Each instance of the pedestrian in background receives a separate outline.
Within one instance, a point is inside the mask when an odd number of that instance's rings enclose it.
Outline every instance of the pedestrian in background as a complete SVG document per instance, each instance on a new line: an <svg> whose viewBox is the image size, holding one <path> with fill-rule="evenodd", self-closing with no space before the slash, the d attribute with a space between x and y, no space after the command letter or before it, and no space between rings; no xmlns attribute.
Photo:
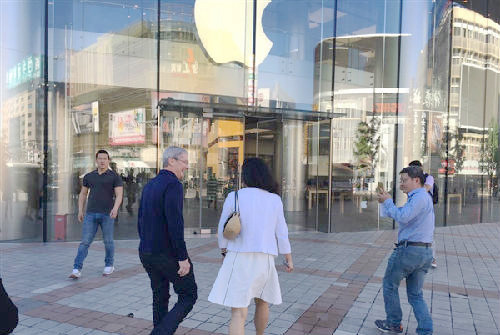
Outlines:
<svg viewBox="0 0 500 335"><path fill-rule="evenodd" d="M229 335L243 335L245 322L247 317L248 308L253 298L256 305L254 321L257 335L263 335L269 319L269 304L282 304L281 292L275 265L275 258L280 254L284 254L286 260L285 264L287 273L294 269L288 237L288 229L285 221L282 202L278 192L278 187L265 163L260 158L250 158L245 160L242 169L242 179L245 187L237 191L237 195L241 225L241 233L233 240L229 240L223 237L224 224L228 218L235 210L235 192L229 193L224 204L218 227L218 241L224 260L208 298L208 301L233 308L229 328Z"/></svg>
<svg viewBox="0 0 500 335"><path fill-rule="evenodd" d="M88 249L94 238L97 232L98 227L100 226L103 234L103 240L105 247L105 266L103 272L104 277L114 272L114 242L113 238L114 230L114 222L117 216L123 197L123 184L122 180L118 174L109 168L110 164L110 158L109 153L105 150L99 150L96 154L97 169L89 173L84 176L78 202L78 221L83 222L82 233L82 239L74 263L73 270L69 277L75 279L80 278L84 260L88 254ZM86 213L84 216L84 209L88 194L88 201Z"/></svg>
<svg viewBox="0 0 500 335"><path fill-rule="evenodd" d="M153 318L154 328L151 335L169 335L174 334L180 323L192 309L197 299L197 289L192 264L189 258L184 237L183 202L183 187L181 182L188 167L188 154L185 149L173 146L166 149L163 154L163 168L158 175L146 184L143 189L138 216L138 231L140 239L139 252L140 259L150 279L153 296ZM178 296L177 302L169 312L168 308L170 283L172 283L174 291Z"/></svg>
<svg viewBox="0 0 500 335"><path fill-rule="evenodd" d="M393 219L398 223L398 244L389 258L383 281L383 292L386 316L386 320L376 320L375 324L380 331L402 333L403 329L401 324L402 316L398 289L402 279L406 277L406 286L408 301L412 307L418 324L416 331L420 335L432 335L433 331L432 319L427 306L423 298L423 290L424 278L432 262L432 247L434 228L434 213L432 200L424 186L425 178L422 169L418 167L413 166L402 169L400 173L400 189L409 196L403 207L396 207L390 195L384 191L379 191L378 200L382 205L382 214Z"/></svg>
<svg viewBox="0 0 500 335"><path fill-rule="evenodd" d="M438 200L437 187L435 184L435 181L433 176L427 173L424 173L425 178L424 187L427 191L433 200L433 204L437 204ZM435 254L436 247L434 242L433 253L433 259L431 265L432 268L437 268L436 253ZM419 160L415 160L411 162L410 162L409 166L414 166L422 168L422 164Z"/></svg>

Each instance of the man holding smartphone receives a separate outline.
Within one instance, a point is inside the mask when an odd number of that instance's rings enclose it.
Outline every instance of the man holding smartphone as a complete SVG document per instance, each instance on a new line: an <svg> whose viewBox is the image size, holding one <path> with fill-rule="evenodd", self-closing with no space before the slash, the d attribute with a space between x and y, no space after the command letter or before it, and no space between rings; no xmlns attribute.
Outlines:
<svg viewBox="0 0 500 335"><path fill-rule="evenodd" d="M401 324L402 314L398 290L402 279L406 277L406 284L408 300L412 307L418 324L417 335L432 335L433 331L432 319L423 297L422 289L426 272L430 268L432 260L432 247L434 228L434 213L432 200L424 187L425 177L421 167L410 166L400 171L400 189L409 196L403 207L396 207L390 195L381 189L378 194L378 201L382 204L384 213L398 223L398 242L389 259L383 281L383 291L386 316L386 320L376 320L375 323L378 329L384 332L402 333L403 329Z"/></svg>
<svg viewBox="0 0 500 335"><path fill-rule="evenodd" d="M425 178L424 187L433 200L433 203L437 203L437 186L435 185L435 181L433 176L427 173L424 174ZM409 166L414 166L418 167L423 168L422 164L419 160L415 160L411 162L410 161ZM436 259L435 248L433 248L433 260L431 264L432 269L433 268L437 268L437 263Z"/></svg>

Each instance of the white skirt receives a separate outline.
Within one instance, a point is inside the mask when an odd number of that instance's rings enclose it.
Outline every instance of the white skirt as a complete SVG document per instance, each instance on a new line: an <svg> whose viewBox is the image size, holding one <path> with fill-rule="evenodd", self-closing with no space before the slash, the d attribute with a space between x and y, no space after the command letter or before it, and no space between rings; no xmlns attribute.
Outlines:
<svg viewBox="0 0 500 335"><path fill-rule="evenodd" d="M282 303L281 292L273 255L263 253L241 252L235 252L229 251L224 259L223 263L219 271L208 298L210 302L230 307L239 308L244 308L249 306L253 298L259 298L269 303L278 305Z"/></svg>

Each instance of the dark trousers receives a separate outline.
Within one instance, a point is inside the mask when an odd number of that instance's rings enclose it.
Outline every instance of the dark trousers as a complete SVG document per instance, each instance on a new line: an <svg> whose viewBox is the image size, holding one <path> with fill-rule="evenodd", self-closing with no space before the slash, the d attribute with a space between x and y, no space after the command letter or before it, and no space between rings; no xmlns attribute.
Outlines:
<svg viewBox="0 0 500 335"><path fill-rule="evenodd" d="M191 266L190 271L187 275L181 277L176 273L179 269L178 261L167 255L163 254L156 254L140 253L139 255L142 263L150 279L153 296L153 318L154 328L150 335L173 335L181 322L192 309L197 299L197 286L195 280L192 263L189 261ZM170 282L173 284L174 291L178 296L178 301L170 311L168 311L169 295Z"/></svg>
<svg viewBox="0 0 500 335"><path fill-rule="evenodd" d="M3 286L2 280L0 277L0 335L9 334L15 329L18 323L18 310L9 297Z"/></svg>

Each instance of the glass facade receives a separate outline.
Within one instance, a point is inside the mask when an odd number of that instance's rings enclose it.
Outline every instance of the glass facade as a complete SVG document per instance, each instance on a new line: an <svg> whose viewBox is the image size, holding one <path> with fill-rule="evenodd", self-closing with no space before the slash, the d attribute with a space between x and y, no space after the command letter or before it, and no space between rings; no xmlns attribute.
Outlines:
<svg viewBox="0 0 500 335"><path fill-rule="evenodd" d="M113 168L124 180L124 197L115 229L115 238L136 238L136 218L142 188L160 169L162 149L175 144L188 150L190 167L183 181L185 226L188 232L215 232L225 195L240 186L240 168L245 157L259 156L267 162L280 185L289 230L313 230L328 232L394 229L393 221L380 217L374 189L381 183L401 205L406 199L398 188L399 171L412 160L420 160L439 186L439 203L435 206L437 226L500 221L500 207L498 187L499 164L500 68L500 11L492 0L470 1L428 0L417 1L359 0L244 0L120 0L103 2L76 0L0 1L1 62L0 141L0 240L79 240L82 226L77 223L77 201L83 175L95 168L95 152L99 149L109 150Z"/></svg>

